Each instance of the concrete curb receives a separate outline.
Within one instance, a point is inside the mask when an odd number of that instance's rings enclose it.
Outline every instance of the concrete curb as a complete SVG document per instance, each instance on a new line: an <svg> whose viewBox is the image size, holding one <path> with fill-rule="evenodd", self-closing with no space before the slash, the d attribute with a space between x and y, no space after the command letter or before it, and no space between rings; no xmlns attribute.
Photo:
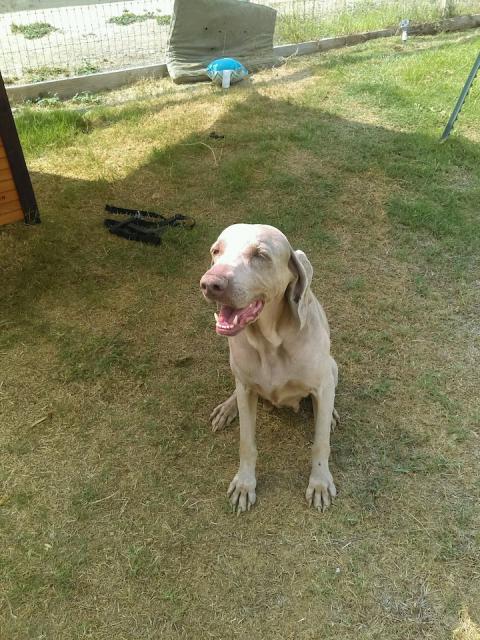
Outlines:
<svg viewBox="0 0 480 640"><path fill-rule="evenodd" d="M53 95L63 99L71 98L78 93L87 92L96 92L118 88L135 82L141 79L152 77L163 77L168 75L166 64L162 63L117 70L101 72L87 75L73 76L66 78L21 85L11 85L6 87L10 102L15 103Z"/></svg>
<svg viewBox="0 0 480 640"><path fill-rule="evenodd" d="M9 99L13 104L27 100L32 100L50 95L56 95L60 98L65 99L73 97L76 93L87 92L96 92L118 88L133 83L142 79L154 77L160 78L168 75L166 64L160 63L92 74L22 85L11 85L6 87ZM286 57L294 55L305 55L359 44L375 39L394 36L398 32L397 28L386 29L323 39L295 44L281 45L273 48L274 55L280 57ZM461 31L480 27L480 14L474 14L442 20L435 23L428 23L412 26L409 30L410 35L432 35L443 32Z"/></svg>
<svg viewBox="0 0 480 640"><path fill-rule="evenodd" d="M292 55L303 55L335 49L358 44L374 39L393 36L398 31L392 28L383 30L367 32L345 36L326 38L319 40L305 42L274 47L274 54L285 57Z"/></svg>

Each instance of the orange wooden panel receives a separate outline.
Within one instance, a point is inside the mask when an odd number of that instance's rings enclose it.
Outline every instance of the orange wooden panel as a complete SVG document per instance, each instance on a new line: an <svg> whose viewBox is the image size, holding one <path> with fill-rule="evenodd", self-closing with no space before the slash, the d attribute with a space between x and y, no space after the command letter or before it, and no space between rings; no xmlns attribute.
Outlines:
<svg viewBox="0 0 480 640"><path fill-rule="evenodd" d="M7 169L0 169L0 182L4 180L8 180L12 178L10 168L5 168Z"/></svg>
<svg viewBox="0 0 480 640"><path fill-rule="evenodd" d="M18 209L22 209L19 201L18 199L13 201L2 203L0 203L0 215L12 212Z"/></svg>
<svg viewBox="0 0 480 640"><path fill-rule="evenodd" d="M0 158L6 158L6 153L3 144L2 140L0 138Z"/></svg>
<svg viewBox="0 0 480 640"><path fill-rule="evenodd" d="M14 188L13 190L6 191L4 192L0 191L0 205L6 202L10 202L16 200L18 200L18 196L17 192Z"/></svg>
<svg viewBox="0 0 480 640"><path fill-rule="evenodd" d="M12 179L8 180L0 181L0 193L3 193L12 190L16 190L16 186L13 180L14 179Z"/></svg>
<svg viewBox="0 0 480 640"><path fill-rule="evenodd" d="M7 224L19 221L24 219L23 211L20 209L4 214L0 213L0 225Z"/></svg>
<svg viewBox="0 0 480 640"><path fill-rule="evenodd" d="M9 164L7 159L5 156L4 158L0 157L0 170L4 169L9 168Z"/></svg>

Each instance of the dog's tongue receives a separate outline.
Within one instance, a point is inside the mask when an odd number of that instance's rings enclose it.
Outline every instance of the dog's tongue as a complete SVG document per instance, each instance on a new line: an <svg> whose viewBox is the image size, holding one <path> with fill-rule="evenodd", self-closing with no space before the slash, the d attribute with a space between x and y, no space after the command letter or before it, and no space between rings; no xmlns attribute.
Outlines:
<svg viewBox="0 0 480 640"><path fill-rule="evenodd" d="M240 310L226 305L222 305L216 317L216 332L221 335L232 336L237 334L249 324L257 319L263 308L264 302L260 300L256 300Z"/></svg>

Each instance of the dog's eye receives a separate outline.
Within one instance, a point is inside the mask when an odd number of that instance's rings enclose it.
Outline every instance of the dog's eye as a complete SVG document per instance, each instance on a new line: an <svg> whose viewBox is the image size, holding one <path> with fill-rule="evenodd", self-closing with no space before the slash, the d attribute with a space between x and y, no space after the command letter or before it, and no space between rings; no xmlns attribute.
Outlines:
<svg viewBox="0 0 480 640"><path fill-rule="evenodd" d="M261 249L256 249L252 256L252 258L254 258L265 261L269 261L271 258L269 254L265 251Z"/></svg>
<svg viewBox="0 0 480 640"><path fill-rule="evenodd" d="M212 256L216 256L219 255L220 251L218 248L213 248L211 252Z"/></svg>

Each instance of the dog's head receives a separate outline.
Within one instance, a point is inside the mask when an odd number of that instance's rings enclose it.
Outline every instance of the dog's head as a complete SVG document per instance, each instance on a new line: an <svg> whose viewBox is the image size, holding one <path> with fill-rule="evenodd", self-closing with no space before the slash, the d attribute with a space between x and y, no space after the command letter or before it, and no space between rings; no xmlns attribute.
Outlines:
<svg viewBox="0 0 480 640"><path fill-rule="evenodd" d="M218 304L218 314L216 314L216 330L219 335L233 336L257 320L266 304L285 296L301 327L305 323L307 293L310 286L313 270L305 254L301 251L294 251L284 234L274 227L267 225L236 224L229 227L223 231L211 248L212 266L201 278L200 286L204 296L207 300Z"/></svg>

